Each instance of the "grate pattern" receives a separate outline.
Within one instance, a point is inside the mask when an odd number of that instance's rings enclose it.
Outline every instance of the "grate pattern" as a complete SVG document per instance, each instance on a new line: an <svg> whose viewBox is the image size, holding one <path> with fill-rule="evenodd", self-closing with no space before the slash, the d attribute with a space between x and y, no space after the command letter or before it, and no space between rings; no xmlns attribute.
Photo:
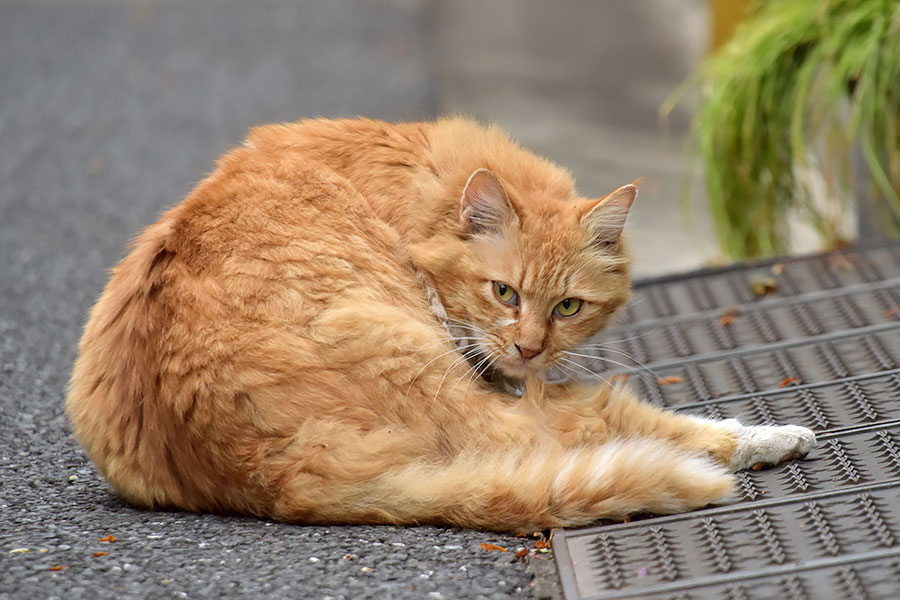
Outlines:
<svg viewBox="0 0 900 600"><path fill-rule="evenodd" d="M817 431L820 442L809 458L766 470L738 473L740 502L690 513L556 533L554 548L566 598L748 598L896 598L900 589L900 399L900 244L893 243L839 253L781 260L640 282L620 325L605 334L607 351L584 363L592 369L602 368L604 358L618 362L611 374L628 377L648 401L687 413L721 419L735 417L752 424L802 424ZM758 298L752 288L763 278L774 279L776 290Z"/></svg>
<svg viewBox="0 0 900 600"><path fill-rule="evenodd" d="M838 253L771 260L748 265L703 270L699 272L651 279L636 283L633 300L625 312L623 322L632 323L742 305L750 305L760 301L753 291L754 283L767 278L775 279L777 297L786 298L812 292L821 292L888 280L900 277L900 247L891 242L879 246L849 250Z"/></svg>

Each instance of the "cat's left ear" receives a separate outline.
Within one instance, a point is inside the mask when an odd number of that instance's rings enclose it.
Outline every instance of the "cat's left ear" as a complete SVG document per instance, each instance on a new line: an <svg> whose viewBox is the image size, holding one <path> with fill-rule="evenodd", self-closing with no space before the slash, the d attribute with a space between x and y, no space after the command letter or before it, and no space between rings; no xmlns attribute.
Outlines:
<svg viewBox="0 0 900 600"><path fill-rule="evenodd" d="M630 209L637 195L639 180L621 187L608 195L587 206L586 210L581 219L581 223L587 228L591 236L591 246L601 249L614 247L618 242Z"/></svg>
<svg viewBox="0 0 900 600"><path fill-rule="evenodd" d="M514 225L518 218L500 181L490 170L481 168L475 171L470 177L464 189L461 200L459 218L464 231L468 234L475 235L483 234L492 235L501 234L505 226Z"/></svg>

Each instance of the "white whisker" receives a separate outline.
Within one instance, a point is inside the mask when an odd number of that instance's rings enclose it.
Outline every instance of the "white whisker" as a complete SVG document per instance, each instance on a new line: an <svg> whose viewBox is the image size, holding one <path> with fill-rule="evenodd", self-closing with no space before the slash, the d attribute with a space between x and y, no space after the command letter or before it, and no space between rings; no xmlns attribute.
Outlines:
<svg viewBox="0 0 900 600"><path fill-rule="evenodd" d="M632 370L634 367L621 362L610 359L605 357L585 354L576 353L569 351L561 351L567 355L588 358L594 360L601 361L615 365L623 368L627 370Z"/></svg>
<svg viewBox="0 0 900 600"><path fill-rule="evenodd" d="M557 364L552 368L558 369L563 376L570 380L578 380L579 374L570 368L563 364Z"/></svg>
<svg viewBox="0 0 900 600"><path fill-rule="evenodd" d="M466 340L471 340L484 341L483 337L477 336L447 336L449 337L440 338L432 340L418 347L413 354L418 354L421 350L427 346L439 343L448 342L454 342Z"/></svg>
<svg viewBox="0 0 900 600"><path fill-rule="evenodd" d="M464 395L467 394L469 387L473 381L483 376L493 365L497 358L498 357L490 358L490 359L480 372L469 381L464 392Z"/></svg>
<svg viewBox="0 0 900 600"><path fill-rule="evenodd" d="M466 387L463 393L464 397L466 395L471 384L475 380L482 374L478 371L482 365L490 364L491 358L490 354L487 354L475 365L460 378L460 381L472 372L471 376L467 378L467 382Z"/></svg>
<svg viewBox="0 0 900 600"><path fill-rule="evenodd" d="M651 331L646 331L642 333L637 333L628 337L618 339L610 340L602 339L592 343L585 344L583 347L597 346L601 346L635 340L648 335Z"/></svg>
<svg viewBox="0 0 900 600"><path fill-rule="evenodd" d="M609 385L611 385L609 381L604 378L597 373L582 365L581 364L566 358L562 356L561 360L567 363L575 366L587 372L592 376L600 380Z"/></svg>
<svg viewBox="0 0 900 600"><path fill-rule="evenodd" d="M443 376L432 400L432 407L436 400L449 373L459 364L470 359L478 353L478 348L470 350L459 357L448 367Z"/></svg>
<svg viewBox="0 0 900 600"><path fill-rule="evenodd" d="M656 374L648 365L638 359L633 355L621 349L605 347L606 348L596 348L599 350L616 353L634 362L642 369L655 376ZM627 368L633 369L635 367L631 366ZM580 347L577 349L584 349L584 347ZM595 358L601 358L600 356ZM610 358L605 360L611 360Z"/></svg>
<svg viewBox="0 0 900 600"><path fill-rule="evenodd" d="M457 382L461 381L461 380L466 378L471 373L476 373L478 368L486 361L490 358L489 354L482 357L477 363L473 365L459 378Z"/></svg>
<svg viewBox="0 0 900 600"><path fill-rule="evenodd" d="M419 370L409 384L404 400L408 399L408 396L412 386L425 369L433 363L446 355L456 352L463 352L464 357L466 353L465 351L471 351L470 349L479 347L479 342L474 343L468 344L461 347L448 350L440 354L429 361Z"/></svg>

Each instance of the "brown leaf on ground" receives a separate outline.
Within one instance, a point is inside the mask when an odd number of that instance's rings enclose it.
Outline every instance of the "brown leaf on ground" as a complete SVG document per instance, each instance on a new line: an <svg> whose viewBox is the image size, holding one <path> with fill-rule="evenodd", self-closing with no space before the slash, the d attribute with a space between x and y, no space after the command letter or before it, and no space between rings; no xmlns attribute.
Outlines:
<svg viewBox="0 0 900 600"><path fill-rule="evenodd" d="M788 386L799 382L799 378L791 376L793 377L788 377L786 378L779 384L779 388L783 388Z"/></svg>
<svg viewBox="0 0 900 600"><path fill-rule="evenodd" d="M777 281L772 277L757 274L751 277L751 290L755 296L760 297L768 295L777 292Z"/></svg>
<svg viewBox="0 0 900 600"><path fill-rule="evenodd" d="M99 539L98 542L105 542L110 543L118 541L116 537L112 535L108 535L104 537Z"/></svg>
<svg viewBox="0 0 900 600"><path fill-rule="evenodd" d="M111 553L107 552L95 552L94 554L93 552L93 557L97 558L98 557L107 556Z"/></svg>
<svg viewBox="0 0 900 600"><path fill-rule="evenodd" d="M507 549L501 546L496 545L491 543L482 543L481 548L488 551L492 551L507 552Z"/></svg>
<svg viewBox="0 0 900 600"><path fill-rule="evenodd" d="M728 314L721 316L719 323L723 326L730 326L734 323L735 317L732 315L726 315Z"/></svg>
<svg viewBox="0 0 900 600"><path fill-rule="evenodd" d="M657 380L659 384L664 385L675 384L683 382L684 378L680 376L665 376L667 377L662 377Z"/></svg>
<svg viewBox="0 0 900 600"><path fill-rule="evenodd" d="M528 549L526 548L522 548L516 553L515 558L518 559L524 558L528 553Z"/></svg>
<svg viewBox="0 0 900 600"><path fill-rule="evenodd" d="M552 541L549 539L540 539L535 544L536 549L547 549L552 548Z"/></svg>
<svg viewBox="0 0 900 600"><path fill-rule="evenodd" d="M62 571L68 569L68 566L60 565L54 565L56 566L52 566L48 569L51 571Z"/></svg>
<svg viewBox="0 0 900 600"><path fill-rule="evenodd" d="M830 267L836 270L845 272L853 270L855 268L852 262L844 255L840 253L830 256L829 263Z"/></svg>

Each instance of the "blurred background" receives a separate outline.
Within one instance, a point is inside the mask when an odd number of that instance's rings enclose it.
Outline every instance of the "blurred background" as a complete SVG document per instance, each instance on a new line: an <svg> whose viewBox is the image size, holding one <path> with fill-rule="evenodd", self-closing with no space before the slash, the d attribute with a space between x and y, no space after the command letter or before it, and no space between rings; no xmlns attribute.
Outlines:
<svg viewBox="0 0 900 600"><path fill-rule="evenodd" d="M778 244L755 241L727 246L728 219L753 203L707 205L705 187L722 194L722 181L710 180L685 147L689 125L716 78L709 73L688 83L678 102L669 102L665 119L659 111L744 15L747 2L704 0L555 1L527 0L151 0L0 0L0 251L16 252L21 261L50 261L64 278L65 264L85 252L111 267L131 236L184 195L212 167L215 157L239 141L250 126L265 122L360 115L391 120L420 120L455 112L500 124L525 145L573 171L582 195L602 195L640 176L645 180L628 226L637 273L646 275L688 269L737 257L845 243L855 235L858 210L845 208L834 217L846 231L824 240L797 215L755 207L742 236L781 225L782 219L801 222L789 241L780 228ZM727 171L740 171L748 148L743 138L737 154L711 149ZM767 122L764 110L755 125L768 136L768 126L788 134L791 123ZM773 179L765 166L746 175L755 180ZM805 170L810 189L823 180ZM685 218L685 196L693 208L690 223ZM796 171L796 156L788 158L788 176ZM706 131L719 131L716 122L705 121ZM748 197L768 195L753 188ZM793 179L781 192L797 188ZM725 196L742 198L728 187Z"/></svg>

